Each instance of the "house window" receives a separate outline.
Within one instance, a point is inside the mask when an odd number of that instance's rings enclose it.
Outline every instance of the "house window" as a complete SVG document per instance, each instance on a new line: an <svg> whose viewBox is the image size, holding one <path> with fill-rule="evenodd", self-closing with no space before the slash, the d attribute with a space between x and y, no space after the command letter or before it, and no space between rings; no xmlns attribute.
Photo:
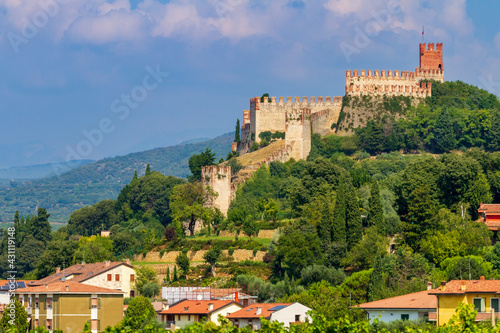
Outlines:
<svg viewBox="0 0 500 333"><path fill-rule="evenodd" d="M135 291L134 290L130 290L130 297L135 297Z"/></svg>
<svg viewBox="0 0 500 333"><path fill-rule="evenodd" d="M188 315L188 321L191 321L191 315Z"/></svg>
<svg viewBox="0 0 500 333"><path fill-rule="evenodd" d="M120 276L121 275L117 274L115 276L115 281L120 281Z"/></svg>
<svg viewBox="0 0 500 333"><path fill-rule="evenodd" d="M39 319L35 319L34 323L34 327L38 327L39 325Z"/></svg>
<svg viewBox="0 0 500 333"><path fill-rule="evenodd" d="M50 309L52 308L52 299L53 298L49 297L47 299L47 308Z"/></svg>
<svg viewBox="0 0 500 333"><path fill-rule="evenodd" d="M98 330L98 320L96 319L92 319L91 322L91 330Z"/></svg>
<svg viewBox="0 0 500 333"><path fill-rule="evenodd" d="M473 298L474 309L478 312L485 312L485 298Z"/></svg>
<svg viewBox="0 0 500 333"><path fill-rule="evenodd" d="M181 319L181 315L178 315L178 321L182 320Z"/></svg>
<svg viewBox="0 0 500 333"><path fill-rule="evenodd" d="M52 319L47 319L46 322L46 326L47 330L52 330Z"/></svg>
<svg viewBox="0 0 500 333"><path fill-rule="evenodd" d="M130 276L130 282L134 282L135 280L135 276L136 275L132 274Z"/></svg>
<svg viewBox="0 0 500 333"><path fill-rule="evenodd" d="M295 315L295 322L300 322L300 315Z"/></svg>
<svg viewBox="0 0 500 333"><path fill-rule="evenodd" d="M494 308L495 313L498 313L499 311L499 298L491 298L490 301L491 304L490 305L493 310Z"/></svg>
<svg viewBox="0 0 500 333"><path fill-rule="evenodd" d="M401 314L401 320L409 320L409 314Z"/></svg>
<svg viewBox="0 0 500 333"><path fill-rule="evenodd" d="M91 308L97 308L98 306L98 299L96 298L92 298L91 301Z"/></svg>
<svg viewBox="0 0 500 333"><path fill-rule="evenodd" d="M112 274L107 274L107 281L112 281Z"/></svg>
<svg viewBox="0 0 500 333"><path fill-rule="evenodd" d="M35 309L39 309L39 299L37 296L35 299Z"/></svg>

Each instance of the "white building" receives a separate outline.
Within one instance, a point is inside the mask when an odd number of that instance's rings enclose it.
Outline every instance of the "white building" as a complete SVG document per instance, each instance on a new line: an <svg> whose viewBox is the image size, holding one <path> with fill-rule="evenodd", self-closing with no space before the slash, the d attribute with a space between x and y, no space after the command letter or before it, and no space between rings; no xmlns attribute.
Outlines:
<svg viewBox="0 0 500 333"><path fill-rule="evenodd" d="M310 321L310 317L308 313L311 309L299 303L256 303L246 307L227 316L226 317L232 321L235 326L240 327L251 326L253 330L257 330L261 328L261 317L271 321L277 321L284 324L285 327L289 327L292 324L298 324Z"/></svg>

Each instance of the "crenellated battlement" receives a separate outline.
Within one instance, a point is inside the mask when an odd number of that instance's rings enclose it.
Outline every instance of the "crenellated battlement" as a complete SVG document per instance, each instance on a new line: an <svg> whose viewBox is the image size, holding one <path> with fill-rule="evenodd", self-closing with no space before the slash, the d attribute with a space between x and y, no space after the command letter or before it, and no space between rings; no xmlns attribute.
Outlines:
<svg viewBox="0 0 500 333"><path fill-rule="evenodd" d="M317 97L313 96L308 98L307 96L301 97L288 97L273 97L265 98L264 98L262 102L260 97L255 97L250 99L250 104L251 108L259 109L263 107L269 106L280 105L287 105L292 104L296 107L303 107L315 105L319 105L324 106L333 104L341 102L342 97L334 97L333 102L330 96L325 97L321 96ZM269 102L269 98L272 100Z"/></svg>

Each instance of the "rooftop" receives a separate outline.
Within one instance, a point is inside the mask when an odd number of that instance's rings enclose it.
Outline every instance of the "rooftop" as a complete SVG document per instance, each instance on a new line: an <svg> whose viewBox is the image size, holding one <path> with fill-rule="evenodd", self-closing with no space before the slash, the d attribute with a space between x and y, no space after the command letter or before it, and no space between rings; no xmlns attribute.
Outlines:
<svg viewBox="0 0 500 333"><path fill-rule="evenodd" d="M17 289L16 293L31 294L36 293L43 294L47 293L51 293L88 294L94 293L95 294L123 294L123 292L121 291L105 288L84 284L72 281L60 281L44 285L32 286L25 288Z"/></svg>
<svg viewBox="0 0 500 333"><path fill-rule="evenodd" d="M433 290L427 290L423 291L394 297L366 303L364 303L357 306L364 309L436 309L437 305L437 299L435 295L428 295Z"/></svg>
<svg viewBox="0 0 500 333"><path fill-rule="evenodd" d="M500 213L500 204L485 204L481 203L479 208L478 210L479 212L496 213Z"/></svg>
<svg viewBox="0 0 500 333"><path fill-rule="evenodd" d="M123 262L97 262L99 263L83 264L77 264L55 273L35 282L36 285L44 285L48 283L52 283L57 281L61 281L63 275L68 280L70 279L75 282L81 282L89 279L121 265L125 265L133 269L133 266Z"/></svg>
<svg viewBox="0 0 500 333"><path fill-rule="evenodd" d="M280 310L292 304L290 303L255 303L250 305L227 316L228 319L251 318L258 318L262 317L266 318L270 317L273 312ZM260 313L258 314L256 313L260 307Z"/></svg>
<svg viewBox="0 0 500 333"><path fill-rule="evenodd" d="M480 280L453 280L448 282L440 287L429 291L429 294L435 295L452 294L480 293L493 293L500 294L500 280L486 280L482 276Z"/></svg>
<svg viewBox="0 0 500 333"><path fill-rule="evenodd" d="M232 300L185 300L170 306L168 310L163 310L159 313L164 314L196 314L207 315L217 310L225 307L231 304L240 305ZM212 304L213 306L212 310L209 310L209 304Z"/></svg>

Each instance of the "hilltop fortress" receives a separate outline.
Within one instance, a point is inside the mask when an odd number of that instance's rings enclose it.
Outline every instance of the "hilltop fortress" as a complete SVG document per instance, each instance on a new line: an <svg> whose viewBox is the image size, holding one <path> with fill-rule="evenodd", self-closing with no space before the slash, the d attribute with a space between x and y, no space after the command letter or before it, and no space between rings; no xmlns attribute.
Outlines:
<svg viewBox="0 0 500 333"><path fill-rule="evenodd" d="M263 97L250 98L250 110L243 110L243 118L240 142L233 142L233 151L239 152L240 156L249 153L254 143L261 143L261 133L284 134L284 143L278 148L267 156L263 157L260 164L275 161L286 162L292 158L296 160L306 159L311 149L311 133L323 136L336 133L336 126L343 106L343 97L300 97ZM393 70L359 70L346 70L346 77L345 96L408 96L416 98L424 98L432 95L432 84L429 80L444 82L443 55L443 43L432 43L426 44L422 42L419 46L419 65L414 72ZM221 166L202 167L202 179L219 195L211 200L211 206L219 208L226 216L231 201L235 195L237 184L229 166Z"/></svg>

